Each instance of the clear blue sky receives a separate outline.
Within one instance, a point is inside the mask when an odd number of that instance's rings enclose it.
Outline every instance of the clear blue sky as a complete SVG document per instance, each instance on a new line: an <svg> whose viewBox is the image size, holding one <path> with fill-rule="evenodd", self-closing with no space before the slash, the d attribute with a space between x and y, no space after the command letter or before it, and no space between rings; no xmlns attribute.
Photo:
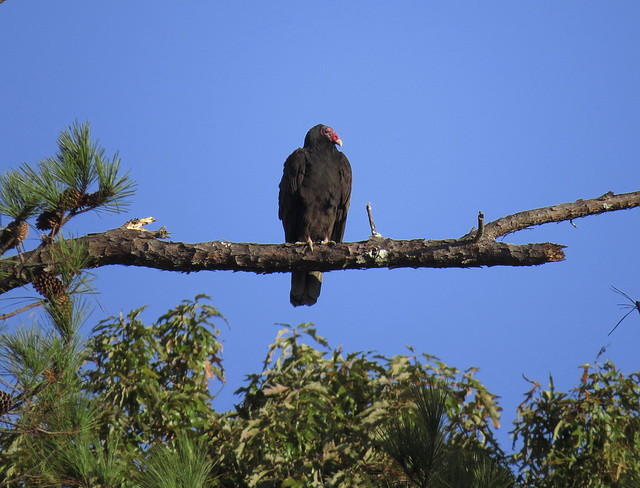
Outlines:
<svg viewBox="0 0 640 488"><path fill-rule="evenodd" d="M172 240L190 242L218 240L282 243L283 231L277 216L277 192L284 159L303 142L306 131L318 122L333 126L353 167L353 193L345 240L365 240L370 233L364 205L371 201L378 230L390 238L457 238L474 226L479 209L491 220L515 212L604 194L640 191L640 3L633 1L599 2L362 2L223 2L8 0L0 6L0 168L5 169L53 155L58 132L76 120L91 121L94 134L111 155L117 150L139 186L128 215L80 218L71 229L78 234L108 230L133 217L153 216L172 233ZM223 334L228 382L214 404L220 411L230 408L245 375L259 370L280 323L314 322L331 345L350 351L375 350L387 355L403 354L405 343L461 369L480 367L479 379L502 398L503 426L498 433L505 447L515 410L528 386L521 374L545 383L551 371L558 387L567 389L579 382L581 364L592 362L603 345L610 344L606 356L627 372L638 370L639 316L633 315L608 339L607 334L623 314L611 284L640 300L639 209L567 222L516 233L505 240L518 243L550 241L567 245L565 262L530 268L347 271L327 273L318 305L293 310L288 301L289 275L212 272L187 275L118 266L95 270L99 304L87 327L101 319L148 303L148 322L182 300L206 292L232 325ZM4 312L17 302L5 300L1 307Z"/></svg>

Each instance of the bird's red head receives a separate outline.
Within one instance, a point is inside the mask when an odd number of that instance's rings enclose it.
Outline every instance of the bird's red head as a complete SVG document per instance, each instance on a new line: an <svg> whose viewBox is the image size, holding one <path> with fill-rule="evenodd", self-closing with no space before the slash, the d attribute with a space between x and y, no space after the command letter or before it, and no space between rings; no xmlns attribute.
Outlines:
<svg viewBox="0 0 640 488"><path fill-rule="evenodd" d="M339 137L336 133L331 127L325 126L321 128L321 134L325 136L330 139L331 142L338 145L342 147L342 142Z"/></svg>

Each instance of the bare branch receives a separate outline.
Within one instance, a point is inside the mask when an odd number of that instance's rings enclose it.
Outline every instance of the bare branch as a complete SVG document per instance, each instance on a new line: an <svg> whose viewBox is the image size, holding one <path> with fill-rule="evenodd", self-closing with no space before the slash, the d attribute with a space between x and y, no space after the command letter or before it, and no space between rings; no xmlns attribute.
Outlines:
<svg viewBox="0 0 640 488"><path fill-rule="evenodd" d="M493 239L527 228L547 223L565 221L611 211L623 210L640 206L640 192L636 192L616 195L612 192L608 192L600 197L588 200L580 199L572 203L565 203L521 212L500 218L485 225L485 238Z"/></svg>
<svg viewBox="0 0 640 488"><path fill-rule="evenodd" d="M12 312L0 315L0 320L5 320L11 317L21 313L30 309L41 305L41 302L38 301L27 305L13 311Z"/></svg>
<svg viewBox="0 0 640 488"><path fill-rule="evenodd" d="M91 234L85 237L91 258L88 267L93 268L109 265L139 266L171 271L189 272L209 270L248 271L258 273L288 272L294 270L308 270L325 271L347 269L417 267L475 267L500 265L511 266L530 266L564 259L563 246L551 243L518 245L488 241L477 243L467 240L425 240L421 239L402 241L380 238L372 238L362 242L317 244L312 251L308 246L282 244L234 243L219 241L192 244L158 240L155 232L146 232L119 228L98 234ZM11 275L6 279L0 281L0 293L27 284L32 273L10 273L20 269L20 262L14 258L8 258L0 261L0 275ZM50 253L42 246L32 252L23 253L25 268L36 269L47 266Z"/></svg>
<svg viewBox="0 0 640 488"><path fill-rule="evenodd" d="M122 227L102 233L88 235L79 239L85 240L89 254L88 269L111 265L137 266L182 272L221 270L245 271L259 273L289 272L293 270L327 271L345 269L420 267L442 268L449 267L463 268L489 266L529 266L564 260L563 245L549 243L537 243L518 245L495 241L496 237L532 226L640 206L640 192L621 195L607 194L595 199L562 204L523 212L498 219L483 226L484 219L481 212L478 218L478 228L459 239L431 240L394 240L373 236L362 242L316 244L313 248L291 244L234 243L219 241L190 244L163 240L169 235L164 228L156 231L146 231ZM16 256L0 260L0 294L29 283L32 277L51 264L50 242L44 242L36 249L22 254L22 261ZM376 229L371 218L372 232Z"/></svg>

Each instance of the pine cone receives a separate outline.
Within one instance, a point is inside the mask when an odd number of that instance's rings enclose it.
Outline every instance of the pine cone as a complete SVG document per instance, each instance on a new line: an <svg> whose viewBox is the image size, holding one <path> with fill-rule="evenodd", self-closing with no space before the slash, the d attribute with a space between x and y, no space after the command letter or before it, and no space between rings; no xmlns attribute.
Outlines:
<svg viewBox="0 0 640 488"><path fill-rule="evenodd" d="M71 297L66 293L60 295L56 297L54 302L50 302L54 305L53 309L56 314L62 319L68 321L72 320L73 308L73 303Z"/></svg>
<svg viewBox="0 0 640 488"><path fill-rule="evenodd" d="M10 222L0 235L0 247L7 249L10 248L17 247L26 237L29 231L28 224L23 220L15 220Z"/></svg>
<svg viewBox="0 0 640 488"><path fill-rule="evenodd" d="M109 197L113 196L113 192L107 189L101 189L87 196L88 203L87 206L96 207L102 205Z"/></svg>
<svg viewBox="0 0 640 488"><path fill-rule="evenodd" d="M44 273L33 277L32 284L36 291L51 302L58 301L62 297L67 297L66 293L66 287L56 276L49 273Z"/></svg>
<svg viewBox="0 0 640 488"><path fill-rule="evenodd" d="M67 188L61 193L59 201L59 208L66 210L76 210L83 206L84 194L78 190L74 188Z"/></svg>
<svg viewBox="0 0 640 488"><path fill-rule="evenodd" d="M91 205L91 195L90 195L86 193L82 193L81 198L79 203L79 207L87 207Z"/></svg>
<svg viewBox="0 0 640 488"><path fill-rule="evenodd" d="M28 225L25 221L21 221L19 225L17 227L17 231L16 238L18 242L22 242L26 237L28 235L29 229Z"/></svg>
<svg viewBox="0 0 640 488"><path fill-rule="evenodd" d="M54 210L50 209L45 211L40 214L36 220L36 228L42 231L48 230L60 225L62 220L63 214L60 210L56 209Z"/></svg>
<svg viewBox="0 0 640 488"><path fill-rule="evenodd" d="M8 393L3 391L0 391L0 416L4 415L10 411L12 406L12 398L11 394Z"/></svg>

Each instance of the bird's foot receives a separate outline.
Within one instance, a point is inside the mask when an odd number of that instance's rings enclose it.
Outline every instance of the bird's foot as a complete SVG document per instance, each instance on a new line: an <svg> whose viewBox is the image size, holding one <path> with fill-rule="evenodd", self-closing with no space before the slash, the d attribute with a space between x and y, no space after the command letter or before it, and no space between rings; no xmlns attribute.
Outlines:
<svg viewBox="0 0 640 488"><path fill-rule="evenodd" d="M294 243L297 245L304 246L308 246L312 252L314 251L313 242L310 237L305 241L298 241Z"/></svg>

